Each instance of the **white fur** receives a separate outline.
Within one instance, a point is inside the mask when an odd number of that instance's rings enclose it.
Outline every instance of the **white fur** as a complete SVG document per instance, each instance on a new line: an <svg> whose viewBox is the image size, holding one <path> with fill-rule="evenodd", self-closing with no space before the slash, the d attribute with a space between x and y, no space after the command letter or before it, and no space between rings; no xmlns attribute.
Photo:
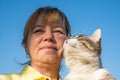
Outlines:
<svg viewBox="0 0 120 80"><path fill-rule="evenodd" d="M115 80L109 72L105 69L99 69L90 74L84 75L80 74L82 75L75 73L77 72L70 72L70 74L64 79L67 80Z"/></svg>
<svg viewBox="0 0 120 80"><path fill-rule="evenodd" d="M111 80L115 80L109 73L106 69L101 69L100 66L99 56L96 56L97 53L95 52L86 51L82 48L83 47L79 45L81 45L78 41L77 39L73 38L66 40L63 46L64 52L64 56L66 65L67 65L70 70L70 72L65 78L65 80ZM89 37L92 41L97 42L100 40L101 36L101 30L99 29L95 31L92 35L92 36ZM110 77L107 79L108 75ZM106 76L107 74L107 78Z"/></svg>

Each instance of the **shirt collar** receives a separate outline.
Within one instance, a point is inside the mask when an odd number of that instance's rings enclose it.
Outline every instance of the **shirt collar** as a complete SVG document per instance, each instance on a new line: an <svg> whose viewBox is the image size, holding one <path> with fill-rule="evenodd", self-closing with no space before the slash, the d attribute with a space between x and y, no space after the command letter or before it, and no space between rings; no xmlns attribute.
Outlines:
<svg viewBox="0 0 120 80"><path fill-rule="evenodd" d="M51 80L50 77L44 75L40 73L33 68L29 65L25 65L21 73L22 79L25 80ZM60 78L59 80L61 80Z"/></svg>

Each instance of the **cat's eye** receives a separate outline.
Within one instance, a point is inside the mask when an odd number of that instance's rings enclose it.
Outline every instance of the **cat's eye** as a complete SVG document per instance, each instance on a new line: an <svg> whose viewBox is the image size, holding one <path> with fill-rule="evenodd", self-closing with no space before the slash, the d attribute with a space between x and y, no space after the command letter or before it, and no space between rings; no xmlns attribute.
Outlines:
<svg viewBox="0 0 120 80"><path fill-rule="evenodd" d="M78 35L78 37L83 37L82 33L81 35Z"/></svg>
<svg viewBox="0 0 120 80"><path fill-rule="evenodd" d="M83 40L83 35L79 35L75 36L75 38L79 40Z"/></svg>
<svg viewBox="0 0 120 80"><path fill-rule="evenodd" d="M81 35L76 35L75 38L81 38L83 36Z"/></svg>

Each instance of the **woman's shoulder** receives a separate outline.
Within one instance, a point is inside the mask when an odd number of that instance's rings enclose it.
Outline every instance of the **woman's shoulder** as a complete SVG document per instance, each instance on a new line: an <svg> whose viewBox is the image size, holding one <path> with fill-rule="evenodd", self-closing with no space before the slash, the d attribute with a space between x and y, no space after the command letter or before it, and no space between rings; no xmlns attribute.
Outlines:
<svg viewBox="0 0 120 80"><path fill-rule="evenodd" d="M20 73L18 73L6 74L0 75L0 80L33 80L34 78L42 76L42 75L35 70L30 66L29 65L25 65Z"/></svg>
<svg viewBox="0 0 120 80"><path fill-rule="evenodd" d="M4 74L0 74L0 80L21 80L21 78L22 72L18 73L12 73Z"/></svg>
<svg viewBox="0 0 120 80"><path fill-rule="evenodd" d="M0 75L0 80L20 80L20 74L2 74L4 75Z"/></svg>

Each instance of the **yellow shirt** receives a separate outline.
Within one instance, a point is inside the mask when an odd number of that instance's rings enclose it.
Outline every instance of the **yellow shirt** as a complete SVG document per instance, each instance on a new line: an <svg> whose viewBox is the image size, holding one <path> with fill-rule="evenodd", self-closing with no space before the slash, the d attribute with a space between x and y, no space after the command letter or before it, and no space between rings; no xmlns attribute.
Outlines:
<svg viewBox="0 0 120 80"><path fill-rule="evenodd" d="M0 75L0 80L51 80L50 77L43 75L38 72L30 66L29 65L25 65L25 66L22 71L21 73L17 74L10 74ZM59 80L61 80L60 78Z"/></svg>

